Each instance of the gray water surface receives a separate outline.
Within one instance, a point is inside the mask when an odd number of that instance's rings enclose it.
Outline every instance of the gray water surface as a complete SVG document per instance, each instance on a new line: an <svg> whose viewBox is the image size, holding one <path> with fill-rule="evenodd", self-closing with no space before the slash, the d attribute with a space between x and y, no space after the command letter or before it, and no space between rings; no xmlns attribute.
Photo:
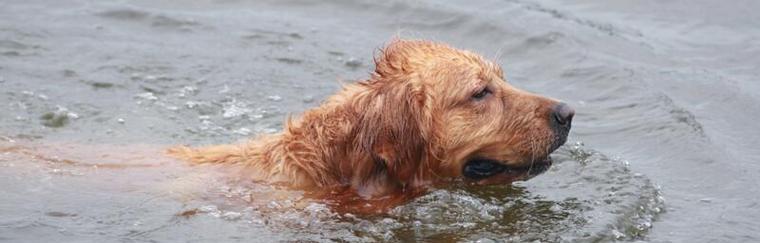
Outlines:
<svg viewBox="0 0 760 243"><path fill-rule="evenodd" d="M273 240L358 241L550 241L760 242L760 182L760 122L760 82L760 3L753 1L555 1L358 1L192 1L7 1L0 4L0 242L267 241ZM310 200L301 193L238 180L222 168L190 166L164 158L159 151L173 144L230 143L262 133L278 131L286 117L314 106L345 83L368 77L374 51L395 36L438 40L476 51L502 64L509 82L524 89L560 99L576 107L577 113L568 143L554 155L556 165L539 177L509 186L475 187L456 185L440 189L385 214L370 217L334 213L322 202Z"/></svg>

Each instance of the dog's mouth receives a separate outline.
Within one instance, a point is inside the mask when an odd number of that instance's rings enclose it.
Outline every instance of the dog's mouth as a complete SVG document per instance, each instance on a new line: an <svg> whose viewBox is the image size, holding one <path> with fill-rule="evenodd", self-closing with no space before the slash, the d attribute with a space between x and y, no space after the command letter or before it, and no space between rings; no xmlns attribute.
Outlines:
<svg viewBox="0 0 760 243"><path fill-rule="evenodd" d="M489 184L507 184L515 181L526 180L536 176L544 172L550 168L552 164L552 159L548 156L547 157L533 161L524 165L516 166L511 166L497 160L482 158L475 158L466 162L463 170L463 174L467 181L472 183L484 185Z"/></svg>

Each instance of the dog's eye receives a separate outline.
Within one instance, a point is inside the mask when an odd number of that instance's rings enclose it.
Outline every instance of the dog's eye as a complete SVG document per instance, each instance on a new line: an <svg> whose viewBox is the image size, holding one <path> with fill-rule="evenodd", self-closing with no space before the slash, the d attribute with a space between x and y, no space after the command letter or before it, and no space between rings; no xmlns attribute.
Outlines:
<svg viewBox="0 0 760 243"><path fill-rule="evenodd" d="M492 93L490 89L486 87L480 91L472 95L472 99L477 100L481 100L486 97L490 94Z"/></svg>

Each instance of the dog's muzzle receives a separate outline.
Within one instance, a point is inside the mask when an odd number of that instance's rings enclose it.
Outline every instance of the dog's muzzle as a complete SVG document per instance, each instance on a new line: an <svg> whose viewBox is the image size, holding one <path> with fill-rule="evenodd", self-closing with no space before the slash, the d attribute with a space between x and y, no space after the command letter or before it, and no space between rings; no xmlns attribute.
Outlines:
<svg viewBox="0 0 760 243"><path fill-rule="evenodd" d="M551 146L550 151L554 151L566 142L569 131L570 131L572 120L575 114L575 110L567 104L563 103L559 103L553 107L550 113L549 122L554 134L554 140Z"/></svg>

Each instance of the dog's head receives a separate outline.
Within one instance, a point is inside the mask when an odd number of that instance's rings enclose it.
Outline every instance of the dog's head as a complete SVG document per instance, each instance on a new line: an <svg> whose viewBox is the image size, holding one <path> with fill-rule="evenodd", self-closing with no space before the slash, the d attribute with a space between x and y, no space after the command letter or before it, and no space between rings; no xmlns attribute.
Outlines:
<svg viewBox="0 0 760 243"><path fill-rule="evenodd" d="M552 164L548 155L565 142L575 110L555 100L517 89L506 82L499 66L471 52L455 49L442 44L424 41L396 40L384 48L375 58L376 69L370 80L360 83L369 90L358 103L360 108L359 123L356 128L356 149L366 152L372 162L371 170L377 173L384 173L404 183L422 178L463 178L467 181L478 184L494 184L526 179L544 171Z"/></svg>

